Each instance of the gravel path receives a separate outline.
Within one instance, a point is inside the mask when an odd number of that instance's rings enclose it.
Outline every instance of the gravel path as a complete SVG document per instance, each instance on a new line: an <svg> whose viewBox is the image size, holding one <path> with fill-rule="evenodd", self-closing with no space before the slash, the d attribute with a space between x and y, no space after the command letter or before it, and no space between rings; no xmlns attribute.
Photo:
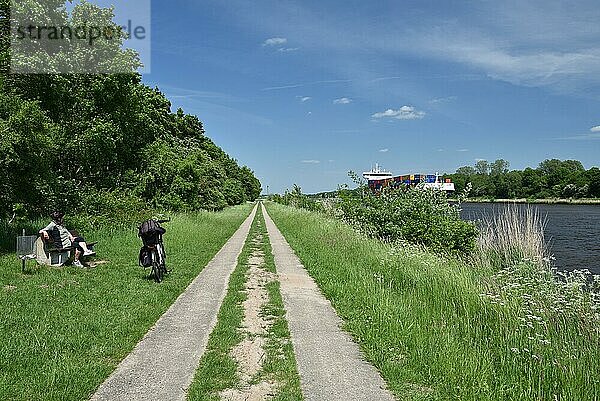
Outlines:
<svg viewBox="0 0 600 401"><path fill-rule="evenodd" d="M349 401L353 400L386 401L394 399L377 370L364 360L358 346L352 341L351 337L340 328L342 323L328 300L324 297L270 217L262 206L273 251L275 262L281 285L281 290L301 381L301 387L306 400L340 400Z"/></svg>
<svg viewBox="0 0 600 401"><path fill-rule="evenodd" d="M216 323L217 315L226 292L230 275L235 267L256 212L257 206L236 232L167 311L157 322L90 399L95 400L185 400L188 388L192 381L202 354L205 351L209 336Z"/></svg>

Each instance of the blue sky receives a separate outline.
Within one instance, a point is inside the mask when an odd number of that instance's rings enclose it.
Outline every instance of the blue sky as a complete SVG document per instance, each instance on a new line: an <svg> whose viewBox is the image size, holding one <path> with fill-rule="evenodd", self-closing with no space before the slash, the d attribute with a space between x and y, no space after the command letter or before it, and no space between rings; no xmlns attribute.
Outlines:
<svg viewBox="0 0 600 401"><path fill-rule="evenodd" d="M474 164L477 159L507 159L513 168L534 167L545 158L580 159L587 168L600 164L600 8L596 2L508 1L453 2L395 1L211 1L173 0L168 2L152 2L152 69L142 80L166 93L175 108L180 107L203 120L208 136L235 158L253 169L269 192L280 192L297 182L306 193L332 189L347 181L348 170L361 172L377 162L396 173L454 172L460 166Z"/></svg>

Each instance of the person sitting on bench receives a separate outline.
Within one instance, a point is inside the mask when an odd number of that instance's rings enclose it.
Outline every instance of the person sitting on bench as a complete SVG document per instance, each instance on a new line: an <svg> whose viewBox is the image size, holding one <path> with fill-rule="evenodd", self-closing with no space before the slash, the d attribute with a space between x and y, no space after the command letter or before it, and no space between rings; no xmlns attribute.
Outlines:
<svg viewBox="0 0 600 401"><path fill-rule="evenodd" d="M88 249L86 242L82 237L74 237L63 225L63 221L64 213L56 211L49 216L52 218L52 222L38 233L46 240L51 238L56 247L69 248L74 248L75 250L74 260L73 264L78 267L83 267L83 266L80 260L80 256L91 256L96 254L92 250Z"/></svg>

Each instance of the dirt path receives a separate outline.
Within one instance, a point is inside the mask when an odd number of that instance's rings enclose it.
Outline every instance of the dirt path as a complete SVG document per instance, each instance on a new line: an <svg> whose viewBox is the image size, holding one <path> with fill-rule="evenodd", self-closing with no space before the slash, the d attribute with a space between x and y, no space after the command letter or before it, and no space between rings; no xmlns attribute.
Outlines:
<svg viewBox="0 0 600 401"><path fill-rule="evenodd" d="M390 401L394 399L377 370L364 360L358 347L347 333L340 329L342 323L329 302L324 297L268 214L261 204L272 247L276 266L281 285L281 292L285 307L300 376L302 391L306 400L345 400Z"/></svg>
<svg viewBox="0 0 600 401"><path fill-rule="evenodd" d="M242 305L244 312L244 318L242 322L242 330L244 338L231 352L232 357L238 362L238 372L241 384L240 388L224 390L220 395L222 400L229 401L259 401L272 398L277 389L277 384L271 381L263 380L256 382L255 377L259 373L266 358L265 352L266 336L272 324L272 320L262 314L262 309L269 301L269 296L265 286L277 278L265 269L264 255L258 247L262 239L260 235L252 240L254 248L248 262L248 270L246 276L245 291L247 298Z"/></svg>
<svg viewBox="0 0 600 401"><path fill-rule="evenodd" d="M257 206L235 233L196 278L157 322L90 399L95 400L185 400L188 388L195 374L200 358L206 347L209 336L215 326L218 312L226 292L230 275L236 266L238 257L244 244L256 212Z"/></svg>

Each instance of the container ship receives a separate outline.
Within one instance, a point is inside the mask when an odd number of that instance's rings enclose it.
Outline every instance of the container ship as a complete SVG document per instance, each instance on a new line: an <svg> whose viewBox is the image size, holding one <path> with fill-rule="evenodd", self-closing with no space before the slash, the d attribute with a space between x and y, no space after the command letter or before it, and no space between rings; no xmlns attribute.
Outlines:
<svg viewBox="0 0 600 401"><path fill-rule="evenodd" d="M377 163L374 168L367 172L363 172L363 176L368 182L369 187L374 191L379 191L386 186L398 187L402 185L411 186L421 185L422 187L440 190L449 193L455 191L455 187L450 178L442 178L438 173L434 174L411 174L394 176L392 172L381 169Z"/></svg>

